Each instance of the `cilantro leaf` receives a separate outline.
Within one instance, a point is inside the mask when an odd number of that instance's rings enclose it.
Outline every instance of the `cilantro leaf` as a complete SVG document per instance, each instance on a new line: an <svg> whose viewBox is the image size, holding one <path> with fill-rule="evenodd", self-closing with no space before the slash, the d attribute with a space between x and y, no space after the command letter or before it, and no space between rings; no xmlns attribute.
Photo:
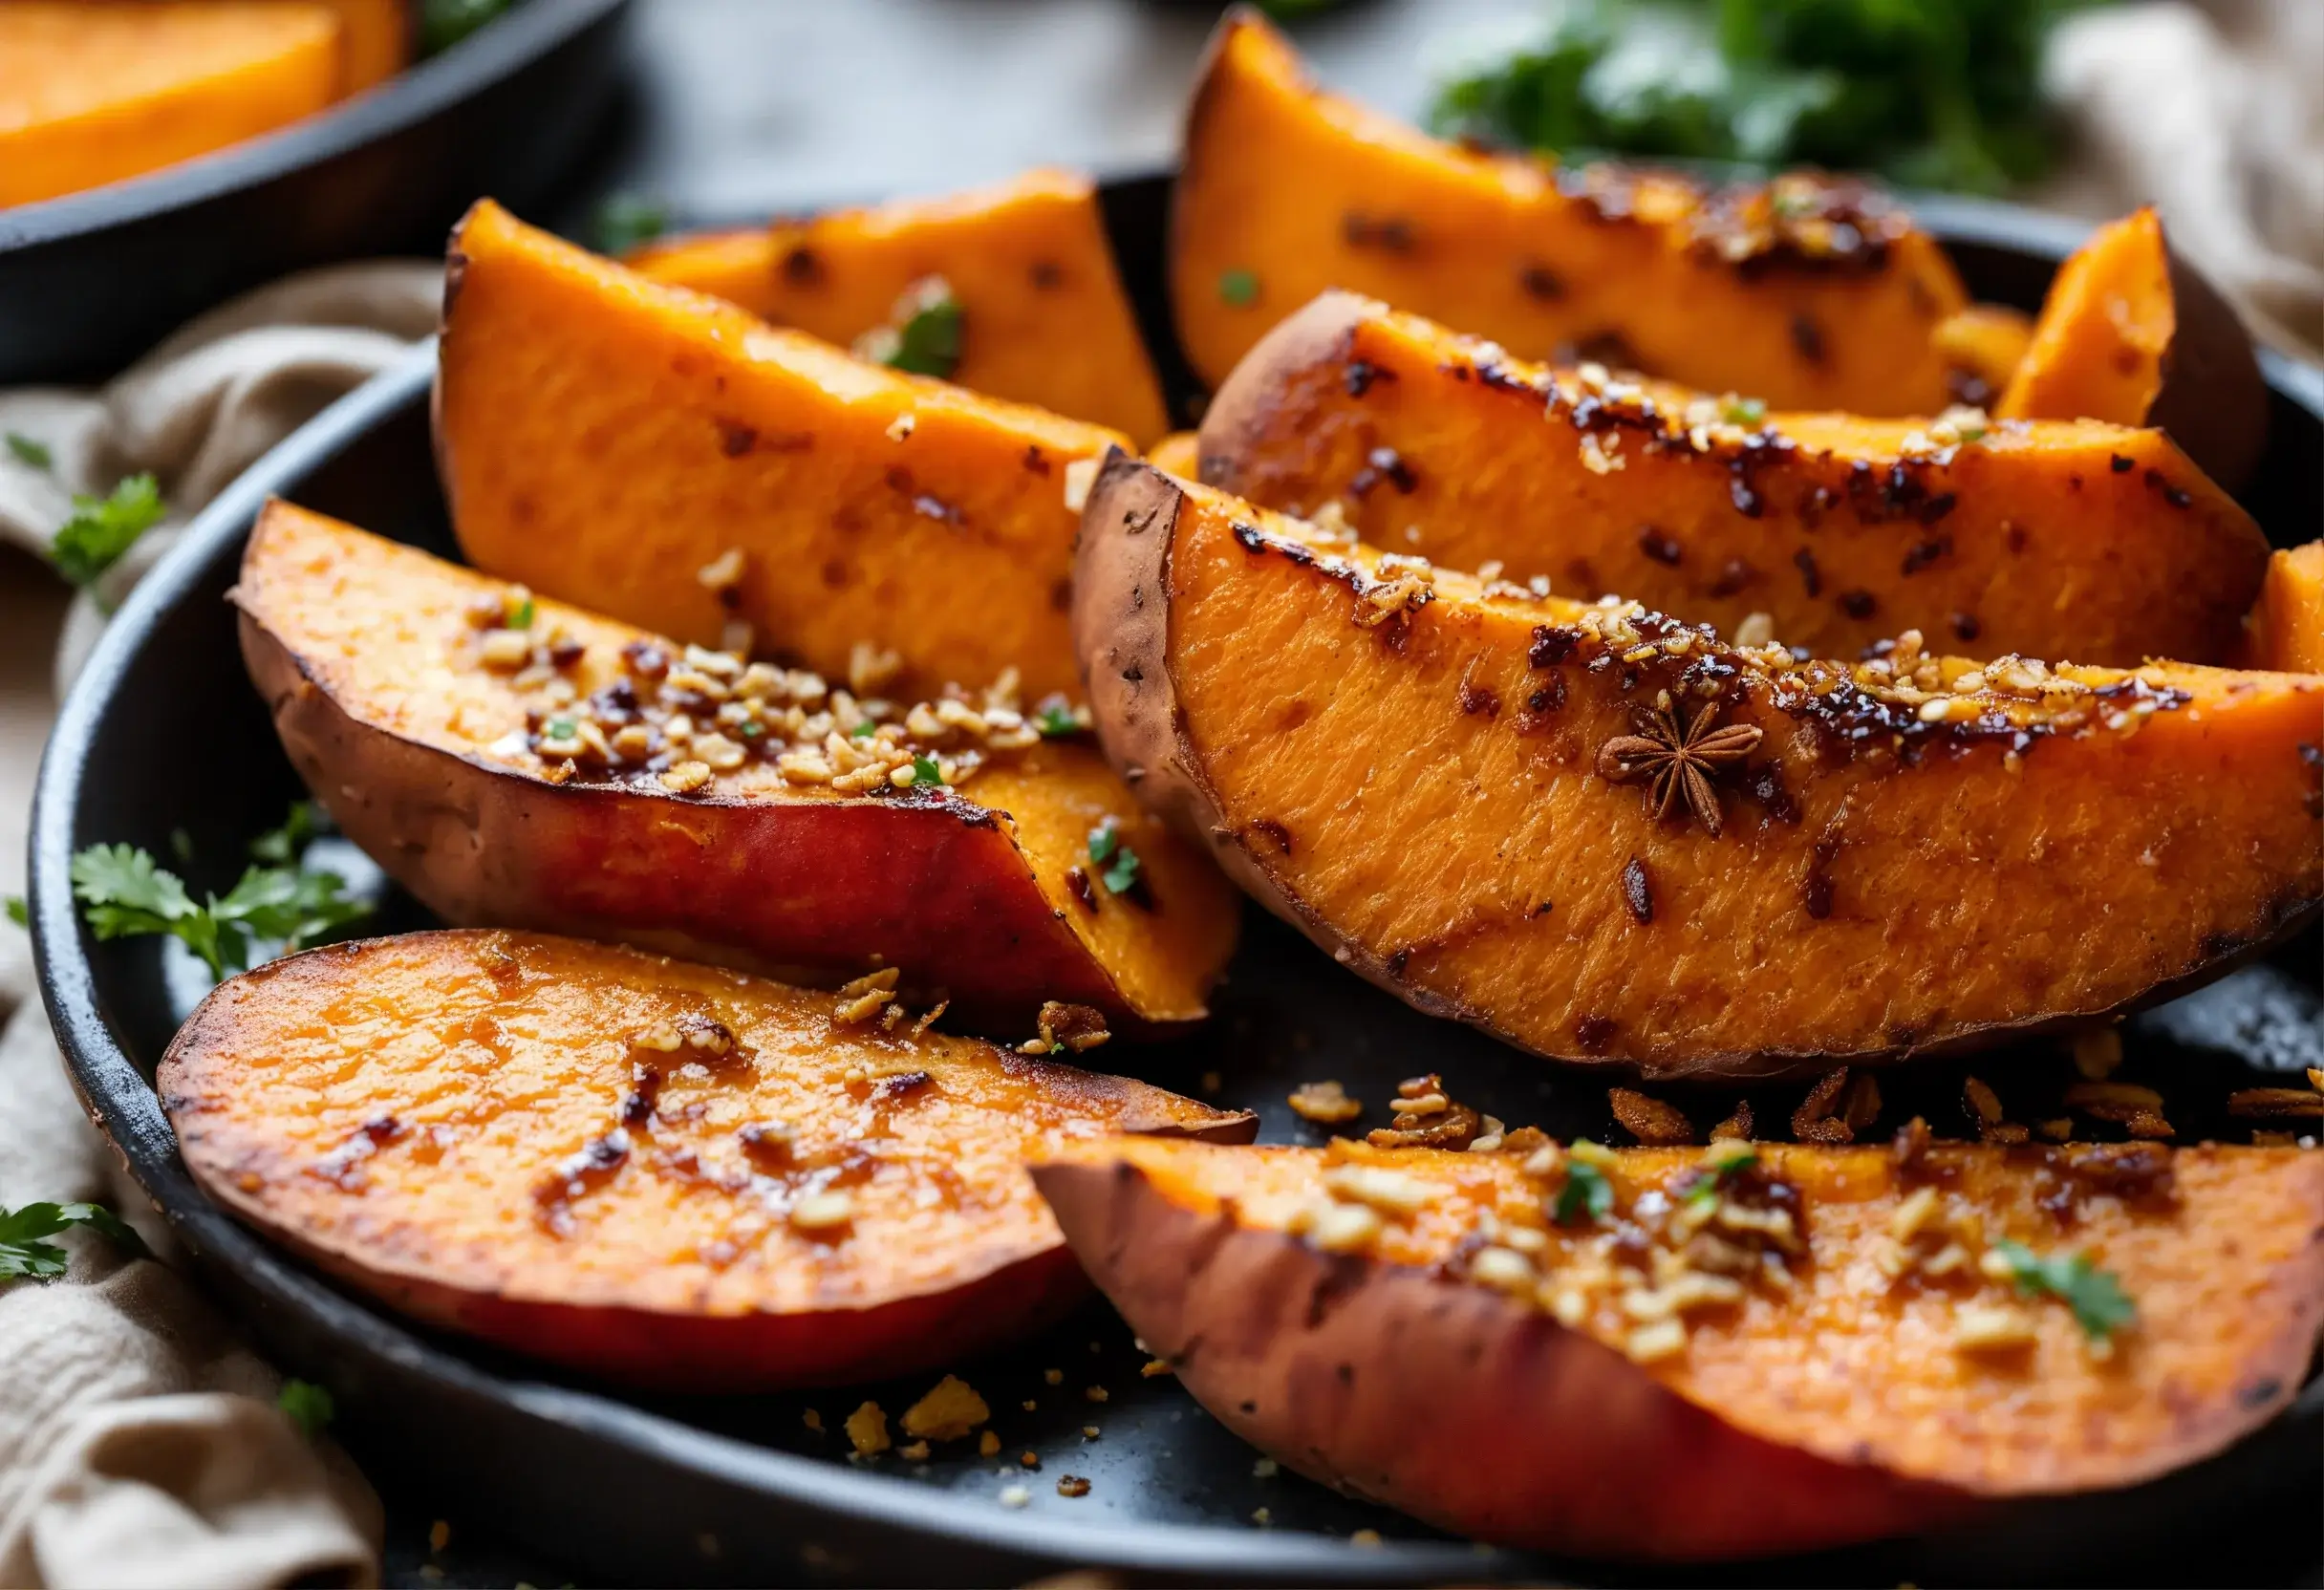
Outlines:
<svg viewBox="0 0 2324 1590"><path fill-rule="evenodd" d="M1108 816L1100 827L1090 831L1087 837L1087 857L1092 864L1103 866L1112 859L1119 846L1118 820Z"/></svg>
<svg viewBox="0 0 2324 1590"><path fill-rule="evenodd" d="M1046 738L1065 738L1084 732L1084 726L1077 715L1063 697L1055 697L1044 700L1037 709L1035 721L1040 733Z"/></svg>
<svg viewBox="0 0 2324 1590"><path fill-rule="evenodd" d="M609 196L598 204L592 223L597 249L608 256L620 256L659 236L668 229L669 220L666 205L657 198L635 193L616 193Z"/></svg>
<svg viewBox="0 0 2324 1590"><path fill-rule="evenodd" d="M29 928L29 908L26 898L21 895L10 895L5 897L5 909L8 918L19 927Z"/></svg>
<svg viewBox="0 0 2324 1590"><path fill-rule="evenodd" d="M1102 874L1102 880L1109 892L1116 894L1129 893L1139 886L1141 863L1136 852L1127 845L1119 845L1112 863Z"/></svg>
<svg viewBox="0 0 2324 1590"><path fill-rule="evenodd" d="M269 866L287 866L295 862L314 836L327 826L327 819L316 802L296 800L290 807L283 825L261 835L247 847L251 860Z"/></svg>
<svg viewBox="0 0 2324 1590"><path fill-rule="evenodd" d="M317 1439L335 1416L334 1399L326 1387L300 1379L286 1379L278 1392L277 1406L310 1441Z"/></svg>
<svg viewBox="0 0 2324 1590"><path fill-rule="evenodd" d="M1745 1150L1697 1170L1683 1195L1689 1203L1704 1202L1715 1198L1731 1179L1757 1164L1756 1151Z"/></svg>
<svg viewBox="0 0 2324 1590"><path fill-rule="evenodd" d="M942 784L941 770L936 761L932 757L922 755L914 757L912 784L914 787L938 786Z"/></svg>
<svg viewBox="0 0 2324 1590"><path fill-rule="evenodd" d="M1253 270L1238 268L1224 270L1218 278L1217 289L1220 299L1230 306L1239 308L1248 307L1256 301L1259 293L1259 279Z"/></svg>
<svg viewBox="0 0 2324 1590"><path fill-rule="evenodd" d="M95 1231L135 1257L151 1257L149 1250L138 1234L110 1210L97 1204L40 1202L23 1205L12 1211L0 1209L0 1278L52 1278L65 1273L68 1258L63 1248L41 1239L77 1225Z"/></svg>
<svg viewBox="0 0 2324 1590"><path fill-rule="evenodd" d="M2026 1295L2049 1294L2065 1301L2086 1336L2098 1341L2109 1341L2113 1334L2135 1323L2138 1309L2112 1273L2097 1268L2088 1254L2039 1256L2018 1243L2002 1237L1994 1240L1990 1247L2007 1263L2019 1293Z"/></svg>
<svg viewBox="0 0 2324 1590"><path fill-rule="evenodd" d="M1567 1179L1557 1195L1553 1215L1555 1222L1561 1226L1572 1224L1577 1216L1585 1214L1592 1223L1603 1221L1613 1210L1613 1191L1611 1183L1598 1167L1569 1155L1566 1162Z"/></svg>
<svg viewBox="0 0 2324 1590"><path fill-rule="evenodd" d="M7 449L20 462L33 468L47 470L53 466L53 454L48 446L26 435L11 430L5 436Z"/></svg>
<svg viewBox="0 0 2324 1590"><path fill-rule="evenodd" d="M908 311L894 332L893 346L886 349L880 362L906 372L947 378L956 371L961 355L964 312L942 277L928 277L908 290L899 311Z"/></svg>
<svg viewBox="0 0 2324 1590"><path fill-rule="evenodd" d="M56 534L52 545L52 557L60 573L74 585L86 586L97 580L162 517L163 509L155 478L147 472L123 479L105 499L75 495L72 515Z"/></svg>
<svg viewBox="0 0 2324 1590"><path fill-rule="evenodd" d="M1092 865L1102 869L1101 877L1109 892L1116 894L1130 894L1141 887L1141 862L1136 852L1120 839L1118 819L1109 816L1087 835L1087 858Z"/></svg>

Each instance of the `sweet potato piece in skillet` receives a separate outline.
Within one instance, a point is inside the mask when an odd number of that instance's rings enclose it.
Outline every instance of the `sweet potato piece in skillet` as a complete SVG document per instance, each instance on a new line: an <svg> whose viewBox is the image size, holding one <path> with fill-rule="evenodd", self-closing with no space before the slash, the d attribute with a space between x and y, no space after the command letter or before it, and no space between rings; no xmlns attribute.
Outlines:
<svg viewBox="0 0 2324 1590"><path fill-rule="evenodd" d="M317 949L228 980L207 999L172 1043L156 1080L189 1170L213 1199L355 1287L418 1319L574 1367L640 1385L736 1391L875 1377L946 1364L1037 1327L1069 1307L1086 1284L1022 1168L1028 1153L1120 1129L1248 1141L1254 1122L1141 1084L1018 1055L982 1042L835 1018L833 997L622 949L539 935L471 931L422 934Z"/></svg>
<svg viewBox="0 0 2324 1590"><path fill-rule="evenodd" d="M777 325L798 328L846 348L894 324L899 304L929 278L940 278L958 311L957 362L934 373L969 389L1112 427L1143 447L1168 428L1161 393L1110 253L1094 183L1084 174L1043 168L981 189L779 220L769 226L656 241L624 261L649 278L711 293Z"/></svg>
<svg viewBox="0 0 2324 1590"><path fill-rule="evenodd" d="M1205 842L1242 886L1351 968L1423 1010L1470 1021L1541 1055L1632 1064L1649 1072L1764 1075L1969 1045L2057 1021L2088 1020L2206 977L2314 916L2324 871L2315 746L2324 678L2158 664L2123 672L2008 658L1982 665L1900 647L1865 662L1799 661L1780 646L1742 646L1631 604L1588 606L1433 569L1119 458L1108 461L1085 511L1075 620L1102 743L1148 806Z"/></svg>
<svg viewBox="0 0 2324 1590"><path fill-rule="evenodd" d="M2311 542L2295 548L2276 550L2271 554L2258 602L2247 621L2241 655L2247 667L2324 675L2324 542Z"/></svg>
<svg viewBox="0 0 2324 1590"><path fill-rule="evenodd" d="M2265 448L2270 400L2249 336L2236 313L2203 277L2171 250L2159 216L2150 205L2099 229L2062 265L2051 287L2030 343L1994 408L1997 418L2094 419L2163 428L2222 485L2240 486Z"/></svg>
<svg viewBox="0 0 2324 1590"><path fill-rule="evenodd" d="M896 967L921 991L944 988L966 1008L1025 1025L1047 999L1097 1007L1124 1031L1195 1020L1233 946L1240 902L1202 856L1145 815L1087 739L1049 740L986 696L871 713L836 683L669 643L279 502L261 515L236 586L245 657L294 765L349 835L427 906L455 924L518 926L620 939L755 969L835 978ZM1113 851L1093 860L1091 834L1110 832Z"/></svg>
<svg viewBox="0 0 2324 1590"><path fill-rule="evenodd" d="M1943 249L1881 195L1858 183L1800 174L1712 194L1680 174L1606 166L1558 169L1537 160L1469 151L1310 86L1288 42L1246 7L1221 22L1193 100L1173 201L1170 267L1176 325L1194 373L1215 387L1271 326L1328 287L1364 292L1543 359L1569 349L1703 388L1752 393L1778 406L1884 415L1932 414L1947 405L1948 364L1931 334L1967 298Z"/></svg>
<svg viewBox="0 0 2324 1590"><path fill-rule="evenodd" d="M1852 657L1873 642L1918 628L1931 646L1985 658L2012 652L2131 667L2151 656L2216 663L2227 657L2262 576L2268 543L2254 522L2161 431L2073 420L1990 422L1971 413L1905 421L1770 412L1757 403L1514 359L1496 347L1348 293L1326 293L1275 328L1236 370L1206 411L1199 446L1202 480L1267 506L1314 514L1332 502L1366 541L1467 570L1498 562L1506 579L1548 578L1557 591L1589 600L1610 591L1731 633L1753 612L1769 614L1773 637L1821 655Z"/></svg>
<svg viewBox="0 0 2324 1590"><path fill-rule="evenodd" d="M1989 1500L2129 1486L2219 1451L2290 1404L2310 1367L2324 1315L2324 1156L2301 1150L2121 1145L2034 1150L1934 1144L1907 1167L1888 1149L1762 1144L1613 1151L1589 1169L1607 1194L1603 1220L1568 1192L1577 1157L1414 1150L1238 1148L1122 1140L1071 1147L1032 1171L1077 1254L1129 1323L1215 1417L1285 1464L1465 1536L1558 1552L1677 1561L1812 1549L1927 1528ZM2072 1295L2027 1295L2004 1241ZM1719 1152L1750 1156L1728 1171L1705 1162Z"/></svg>
<svg viewBox="0 0 2324 1590"><path fill-rule="evenodd" d="M718 645L730 623L749 624L758 643L837 679L848 677L858 646L895 657L894 691L926 694L950 681L979 689L1014 666L1031 696L1078 689L1066 631L1074 513L1065 504L1072 466L1122 440L1118 433L861 361L804 333L771 328L735 307L647 279L525 225L484 201L453 233L435 419L441 470L462 548L477 568L690 642Z"/></svg>

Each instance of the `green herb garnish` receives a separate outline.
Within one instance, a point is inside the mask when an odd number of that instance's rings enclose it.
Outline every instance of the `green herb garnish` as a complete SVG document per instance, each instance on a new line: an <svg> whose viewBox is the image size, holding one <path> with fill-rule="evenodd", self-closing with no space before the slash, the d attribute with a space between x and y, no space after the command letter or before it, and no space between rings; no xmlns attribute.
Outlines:
<svg viewBox="0 0 2324 1590"><path fill-rule="evenodd" d="M1437 132L1585 160L1610 154L1732 161L1767 169L1795 164L1874 170L1911 185L1991 192L2043 175L2060 148L2055 115L2042 98L2038 71L2050 27L2082 0L1675 0L1656 5L1564 0L1530 39L1473 64L1439 84L1428 119ZM1786 224L1811 216L1822 202L1815 193L1781 188L1771 196L1775 212Z"/></svg>
<svg viewBox="0 0 2324 1590"><path fill-rule="evenodd" d="M762 737L766 733L765 724L756 721L746 721L739 726L739 732L743 740L752 741Z"/></svg>
<svg viewBox="0 0 2324 1590"><path fill-rule="evenodd" d="M2137 1307L2111 1273L2096 1267L2087 1253L2043 1257L2016 1242L2004 1238L1992 1241L1990 1249L2006 1262L2018 1291L2025 1295L2051 1294L2066 1302L2084 1334L2095 1341L2109 1342L2115 1333L2135 1323Z"/></svg>
<svg viewBox="0 0 2324 1590"><path fill-rule="evenodd" d="M310 1441L319 1438L335 1415L334 1402L327 1387L298 1379L287 1379L278 1392L277 1406Z"/></svg>
<svg viewBox="0 0 2324 1590"><path fill-rule="evenodd" d="M53 466L53 454L48 446L28 436L11 430L6 433L5 440L9 451L20 462L32 468L47 470Z"/></svg>
<svg viewBox="0 0 2324 1590"><path fill-rule="evenodd" d="M528 630L534 622L536 615L536 601L528 594L519 605L512 615L508 617L506 627L515 630Z"/></svg>
<svg viewBox="0 0 2324 1590"><path fill-rule="evenodd" d="M506 12L511 0L421 0L419 32L421 54L432 55L451 48Z"/></svg>
<svg viewBox="0 0 2324 1590"><path fill-rule="evenodd" d="M872 719L863 719L850 729L850 738L860 739L868 738L876 733L878 725Z"/></svg>
<svg viewBox="0 0 2324 1590"><path fill-rule="evenodd" d="M295 862L314 837L326 827L328 821L319 806L312 801L291 802L283 825L261 835L249 844L248 852L251 860L269 866L288 866ZM181 860L191 861L190 842L180 853Z"/></svg>
<svg viewBox="0 0 2324 1590"><path fill-rule="evenodd" d="M1134 850L1120 839L1117 818L1108 817L1099 827L1089 830L1087 854L1092 864L1102 869L1101 878L1110 893L1129 894L1139 886L1142 863Z"/></svg>
<svg viewBox="0 0 2324 1590"><path fill-rule="evenodd" d="M908 290L895 309L898 319L890 336L879 339L879 363L910 373L949 379L960 361L965 313L942 276L922 279Z"/></svg>
<svg viewBox="0 0 2324 1590"><path fill-rule="evenodd" d="M253 939L280 940L288 953L370 913L370 904L345 897L345 881L333 872L309 870L296 863L248 866L226 896L209 895L198 905L177 875L160 867L149 851L125 844L99 844L75 854L70 868L75 895L82 902L84 919L100 940L155 935L176 936L206 963L216 979L247 968ZM253 843L253 853L285 854L303 849L302 822L294 806L290 821ZM305 833L312 835L314 820L311 812L303 821Z"/></svg>
<svg viewBox="0 0 2324 1590"><path fill-rule="evenodd" d="M630 193L615 193L605 198L597 206L592 219L592 231L599 253L618 257L663 234L670 223L665 204L653 197Z"/></svg>
<svg viewBox="0 0 2324 1590"><path fill-rule="evenodd" d="M21 895L10 895L5 897L4 905L7 917L17 926L29 928L29 908L26 898Z"/></svg>
<svg viewBox="0 0 2324 1590"><path fill-rule="evenodd" d="M1046 738L1066 738L1083 732L1084 725L1070 705L1062 698L1052 698L1042 702L1036 712L1035 722L1040 733Z"/></svg>
<svg viewBox="0 0 2324 1590"><path fill-rule="evenodd" d="M574 719L565 717L548 719L544 725L543 738L555 741L569 741L577 734L577 724Z"/></svg>
<svg viewBox="0 0 2324 1590"><path fill-rule="evenodd" d="M113 1212L97 1204L40 1202L24 1205L12 1211L0 1210L0 1278L52 1278L66 1273L67 1256L61 1247L42 1239L77 1225L97 1232L134 1257L151 1257L144 1241Z"/></svg>
<svg viewBox="0 0 2324 1590"><path fill-rule="evenodd" d="M1593 1224L1604 1220L1612 1212L1614 1197L1611 1182L1596 1165L1571 1157L1570 1152L1566 1161L1567 1179L1557 1194L1553 1214L1554 1222L1561 1226L1573 1224L1577 1216L1584 1214Z"/></svg>
<svg viewBox="0 0 2324 1590"><path fill-rule="evenodd" d="M1763 422L1767 412L1765 400L1755 398L1741 398L1731 396L1721 400L1720 417L1725 422L1747 428L1755 427Z"/></svg>
<svg viewBox="0 0 2324 1590"><path fill-rule="evenodd" d="M1706 1202L1716 1197L1728 1182L1744 1171L1757 1165L1756 1151L1743 1150L1731 1157L1700 1168L1684 1194L1686 1201L1692 1203Z"/></svg>
<svg viewBox="0 0 2324 1590"><path fill-rule="evenodd" d="M1224 270L1218 278L1217 289L1220 300L1233 307L1240 308L1252 306L1258 296L1259 284L1256 273L1246 269L1237 268Z"/></svg>
<svg viewBox="0 0 2324 1590"><path fill-rule="evenodd" d="M52 542L52 557L60 573L75 586L89 586L132 548L140 537L161 520L164 512L154 475L146 472L122 479L108 497L102 499L77 494L73 498L73 513Z"/></svg>
<svg viewBox="0 0 2324 1590"><path fill-rule="evenodd" d="M925 755L914 757L912 785L915 787L938 786L942 784L941 770L936 759Z"/></svg>

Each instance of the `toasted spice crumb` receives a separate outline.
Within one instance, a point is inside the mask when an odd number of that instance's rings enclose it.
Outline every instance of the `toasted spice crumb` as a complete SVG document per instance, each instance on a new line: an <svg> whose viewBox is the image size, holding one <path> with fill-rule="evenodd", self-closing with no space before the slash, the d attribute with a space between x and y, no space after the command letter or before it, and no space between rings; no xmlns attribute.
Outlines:
<svg viewBox="0 0 2324 1590"><path fill-rule="evenodd" d="M931 1454L930 1443L925 1440L918 1440L896 1449L897 1455L904 1460L914 1462L926 1462Z"/></svg>
<svg viewBox="0 0 2324 1590"><path fill-rule="evenodd" d="M1748 1100L1738 1100L1732 1114L1712 1128L1709 1135L1711 1141L1748 1140L1752 1137L1754 1127L1752 1107Z"/></svg>
<svg viewBox="0 0 2324 1590"><path fill-rule="evenodd" d="M1093 1425L1084 1425L1082 1429L1082 1435L1087 1440L1096 1440L1100 1435L1101 1431L1100 1427Z"/></svg>
<svg viewBox="0 0 2324 1590"><path fill-rule="evenodd" d="M1272 1520L1271 1510L1267 1507L1261 1506L1254 1510L1251 1516L1254 1522L1261 1528L1271 1527Z"/></svg>
<svg viewBox="0 0 2324 1590"><path fill-rule="evenodd" d="M1376 1530L1366 1528L1357 1530L1350 1535L1350 1542L1357 1546L1366 1548L1376 1548L1382 1545L1382 1537Z"/></svg>
<svg viewBox="0 0 2324 1590"><path fill-rule="evenodd" d="M1038 1471L1041 1466L1040 1458L1037 1452L1029 1450L1022 1452L1019 1459L1020 1466L1025 1470Z"/></svg>
<svg viewBox="0 0 2324 1590"><path fill-rule="evenodd" d="M1099 1386L1092 1386L1086 1388L1084 1395L1089 1401L1096 1403L1107 1403L1109 1399L1109 1394L1106 1387Z"/></svg>
<svg viewBox="0 0 2324 1590"><path fill-rule="evenodd" d="M866 1401L846 1420L846 1432L858 1456L872 1456L889 1450L891 1446L886 1414L877 1402Z"/></svg>
<svg viewBox="0 0 2324 1590"><path fill-rule="evenodd" d="M1140 1367L1141 1378L1157 1378L1173 1374L1173 1367L1166 1359L1151 1359Z"/></svg>
<svg viewBox="0 0 2324 1590"><path fill-rule="evenodd" d="M2112 1026L2083 1028L2074 1034L2070 1042L2073 1062L2077 1072L2086 1082L2102 1082L2120 1066L2122 1059L2122 1045L2119 1030Z"/></svg>
<svg viewBox="0 0 2324 1590"><path fill-rule="evenodd" d="M2233 1091L2227 1102L2229 1112L2239 1117L2271 1119L2301 1117L2324 1117L2324 1094L2311 1088L2252 1088Z"/></svg>
<svg viewBox="0 0 2324 1590"><path fill-rule="evenodd" d="M1087 1495L1092 1487L1088 1478L1068 1474L1061 1476L1057 1484L1057 1491L1060 1495L1071 1498L1076 1498Z"/></svg>
<svg viewBox="0 0 2324 1590"><path fill-rule="evenodd" d="M1059 1368L1050 1368L1044 1371L1044 1378L1048 1385L1055 1386L1062 1385L1064 1378L1064 1372Z"/></svg>
<svg viewBox="0 0 2324 1590"><path fill-rule="evenodd" d="M445 1549L450 1537L450 1530L447 1520L438 1519L431 1523L428 1538L430 1551L440 1553Z"/></svg>
<svg viewBox="0 0 2324 1590"><path fill-rule="evenodd" d="M1849 1069L1844 1065L1822 1075L1794 1113L1790 1123L1795 1138L1800 1141L1832 1144L1845 1144L1854 1141L1854 1131L1845 1118L1835 1117L1834 1110L1848 1081Z"/></svg>
<svg viewBox="0 0 2324 1590"><path fill-rule="evenodd" d="M1365 1106L1345 1093L1341 1083L1331 1078L1303 1084L1288 1096L1287 1102L1294 1112L1305 1120L1321 1124L1339 1124L1357 1119L1363 1112Z"/></svg>
<svg viewBox="0 0 2324 1590"><path fill-rule="evenodd" d="M803 1425L810 1431L818 1434L825 1433L825 1427L819 1410L810 1407L805 1410L802 1416Z"/></svg>
<svg viewBox="0 0 2324 1590"><path fill-rule="evenodd" d="M1641 1143L1651 1146L1674 1146L1693 1143L1695 1134L1691 1124L1683 1113L1668 1104L1629 1088L1614 1087L1607 1092L1615 1119Z"/></svg>
<svg viewBox="0 0 2324 1590"><path fill-rule="evenodd" d="M979 1442L979 1456L990 1457L998 1454L1001 1447L1001 1443L997 1433L989 1429L981 1432Z"/></svg>
<svg viewBox="0 0 2324 1590"><path fill-rule="evenodd" d="M903 1413L901 1420L904 1430L913 1436L943 1441L962 1438L990 1419L990 1411L983 1398L956 1375L946 1374L939 1383Z"/></svg>

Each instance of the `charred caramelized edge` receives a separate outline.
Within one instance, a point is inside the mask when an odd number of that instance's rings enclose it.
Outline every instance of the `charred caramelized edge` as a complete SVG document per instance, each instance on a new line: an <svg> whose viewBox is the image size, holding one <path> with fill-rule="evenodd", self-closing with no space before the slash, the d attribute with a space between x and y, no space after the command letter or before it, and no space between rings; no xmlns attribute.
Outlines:
<svg viewBox="0 0 2324 1590"><path fill-rule="evenodd" d="M1519 1048L1533 1048L1478 1009L1399 978L1387 959L1330 926L1263 857L1238 838L1187 729L1170 672L1168 565L1186 494L1170 477L1117 449L1108 455L1086 506L1076 570L1075 641L1106 751L1118 767L1173 776L1132 778L1143 803L1188 837L1203 845L1234 882L1359 976L1427 1014L1469 1024ZM1669 1062L1648 1055L1613 1057L1603 1063L1633 1066L1644 1076L1762 1079L1820 1074L1837 1059L1868 1064L1964 1052L2073 1027L2101 1014L2147 1008L2214 979L2318 918L2324 900L2293 894L2273 902L2249 938L2208 945L2178 975L2110 1011L2050 1012L2019 1021L1986 1023L1861 1049L1810 1052L1778 1048L1693 1054ZM1253 554L1280 553L1315 579L1345 578L1256 531L1240 543ZM1556 1057L1587 1061L1595 1057L1573 1052Z"/></svg>

